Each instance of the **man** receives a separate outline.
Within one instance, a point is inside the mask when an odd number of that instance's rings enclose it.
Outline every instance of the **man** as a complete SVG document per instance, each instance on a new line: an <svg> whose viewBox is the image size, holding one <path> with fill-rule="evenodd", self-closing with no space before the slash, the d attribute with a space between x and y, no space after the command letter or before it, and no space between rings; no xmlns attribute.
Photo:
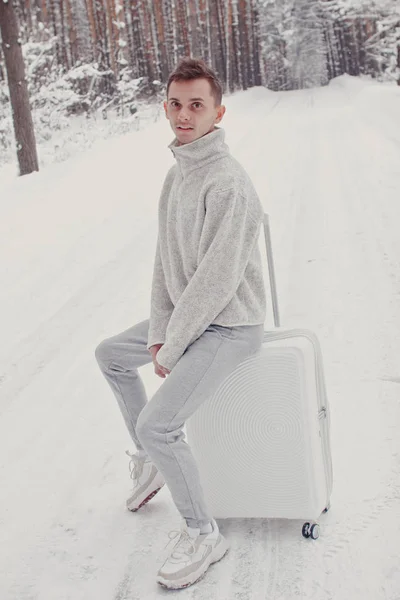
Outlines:
<svg viewBox="0 0 400 600"><path fill-rule="evenodd" d="M157 574L157 582L168 588L177 589L191 585L203 575L211 564L221 559L228 549L228 545L206 505L196 464L182 430L187 420L237 366L261 347L266 313L265 291L258 240L263 217L263 208L248 175L231 155L224 141L224 131L217 126L226 111L222 103L222 87L215 74L203 61L186 58L180 62L169 78L164 109L176 138L169 146L176 160L165 179L159 203L158 234L152 285L150 318L111 338L105 340L96 348L96 358L117 399L138 453L129 455L134 488L126 507L135 512L153 497L166 482L182 520L182 527L171 553ZM165 380L149 402L137 369L153 360L155 373Z"/></svg>

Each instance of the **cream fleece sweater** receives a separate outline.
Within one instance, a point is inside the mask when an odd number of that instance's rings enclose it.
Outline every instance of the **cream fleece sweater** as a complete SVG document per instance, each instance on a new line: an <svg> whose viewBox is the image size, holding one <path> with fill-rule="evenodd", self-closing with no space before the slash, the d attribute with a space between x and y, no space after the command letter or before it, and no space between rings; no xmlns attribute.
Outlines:
<svg viewBox="0 0 400 600"><path fill-rule="evenodd" d="M223 129L215 128L212 132L188 144L178 145L176 138L169 146L176 159L176 164L169 171L164 182L159 203L158 216L159 226L152 285L150 322L147 349L156 344L164 344L157 354L157 362L171 371L190 344L200 337L210 324L230 327L234 326L263 324L266 317L266 296L258 240L264 212L261 203L249 177L244 169L230 154Z"/></svg>

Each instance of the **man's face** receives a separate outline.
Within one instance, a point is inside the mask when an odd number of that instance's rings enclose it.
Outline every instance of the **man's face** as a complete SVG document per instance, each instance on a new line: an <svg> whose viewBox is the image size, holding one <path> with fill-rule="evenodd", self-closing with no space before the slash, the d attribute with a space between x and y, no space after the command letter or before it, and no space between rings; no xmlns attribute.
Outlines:
<svg viewBox="0 0 400 600"><path fill-rule="evenodd" d="M211 93L211 86L207 79L200 78L187 81L173 81L170 85L168 93L168 99L164 103L164 107L166 115L180 145L189 143L205 135L213 130L215 125L220 122L225 112L225 106L215 106L215 100Z"/></svg>

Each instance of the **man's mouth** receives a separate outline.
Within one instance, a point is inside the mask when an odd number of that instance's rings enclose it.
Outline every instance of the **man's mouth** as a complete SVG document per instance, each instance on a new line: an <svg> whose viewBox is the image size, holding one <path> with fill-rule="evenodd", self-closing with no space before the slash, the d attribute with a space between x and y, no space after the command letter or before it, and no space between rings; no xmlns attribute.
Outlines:
<svg viewBox="0 0 400 600"><path fill-rule="evenodd" d="M178 124L177 128L181 130L192 130L193 128L194 127L183 126L179 126Z"/></svg>

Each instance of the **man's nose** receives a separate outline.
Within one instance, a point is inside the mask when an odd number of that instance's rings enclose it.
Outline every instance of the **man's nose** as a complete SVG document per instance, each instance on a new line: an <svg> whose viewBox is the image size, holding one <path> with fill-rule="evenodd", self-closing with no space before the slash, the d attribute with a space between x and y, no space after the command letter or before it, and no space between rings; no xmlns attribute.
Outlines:
<svg viewBox="0 0 400 600"><path fill-rule="evenodd" d="M178 120L183 121L187 121L189 118L188 111L184 109L181 109L179 113Z"/></svg>

